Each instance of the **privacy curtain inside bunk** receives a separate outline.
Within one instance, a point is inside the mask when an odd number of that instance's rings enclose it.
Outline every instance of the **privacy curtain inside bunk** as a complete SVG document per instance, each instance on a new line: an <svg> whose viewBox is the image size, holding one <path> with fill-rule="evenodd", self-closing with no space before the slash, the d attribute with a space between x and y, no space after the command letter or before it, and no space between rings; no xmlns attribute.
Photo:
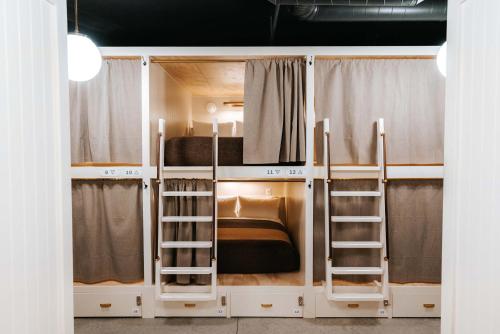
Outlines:
<svg viewBox="0 0 500 334"><path fill-rule="evenodd" d="M71 163L94 162L112 162L141 163L141 69L140 60L117 60L104 60L99 74L94 78L86 82L78 82L70 81L70 97L71 149Z"/></svg>
<svg viewBox="0 0 500 334"><path fill-rule="evenodd" d="M73 225L74 277L77 282L92 283L108 280L123 282L130 282L143 280L143 265L141 183L136 181L107 181L74 181L73 186ZM115 163L141 164L141 65L139 60L104 60L99 74L94 78L86 82L70 82L70 119L72 164Z"/></svg>
<svg viewBox="0 0 500 334"><path fill-rule="evenodd" d="M264 60L250 60L246 62L244 89L244 142L243 155L245 164L273 164L283 162L305 162L305 59L266 59Z"/></svg>
<svg viewBox="0 0 500 334"><path fill-rule="evenodd" d="M316 121L330 118L331 142L331 164L376 164L376 120L384 117L387 143L387 162L395 164L443 164L443 132L445 84L433 59L352 59L348 60L317 60L315 66L315 99ZM442 184L441 180L402 181L389 181L387 196L388 201L389 233L391 258L389 264L391 281L402 283L418 282L439 283L441 266ZM377 198L334 198L332 208L334 215L378 215ZM333 240L379 240L378 231L367 223L335 223ZM374 266L379 263L378 251L366 250L334 250L334 260L337 266L349 266L353 265ZM315 237L320 243L324 238L322 183L318 183L315 192ZM370 181L339 181L334 182L335 189L354 190L368 190L377 185ZM322 126L316 126L316 159L322 162ZM324 276L324 262L315 262L315 276ZM315 260L324 252L324 247L315 246Z"/></svg>
<svg viewBox="0 0 500 334"><path fill-rule="evenodd" d="M164 197L164 216L212 216L212 197L206 196L192 197L185 196L181 197ZM163 224L163 235L162 240L167 241L210 241L212 238L212 222L167 222ZM167 267L210 267L210 249L206 248L178 248L176 249L163 249L162 266ZM212 180L203 180L171 179L165 181L165 191L208 191L212 190ZM210 275L175 275L177 276L168 278L168 282L175 282L179 284L206 284L210 283Z"/></svg>
<svg viewBox="0 0 500 334"><path fill-rule="evenodd" d="M141 182L135 181L123 181L112 183L101 181L89 181L73 181L72 189L73 215L73 254L74 280L83 283L95 283L110 280L118 281L124 283L136 282L143 279L143 244L142 221L142 199Z"/></svg>

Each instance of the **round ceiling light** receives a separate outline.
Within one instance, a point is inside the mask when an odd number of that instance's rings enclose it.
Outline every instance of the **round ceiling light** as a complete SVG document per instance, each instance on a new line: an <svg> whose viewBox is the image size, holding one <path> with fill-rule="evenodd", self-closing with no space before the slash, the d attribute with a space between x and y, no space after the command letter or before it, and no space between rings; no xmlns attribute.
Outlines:
<svg viewBox="0 0 500 334"><path fill-rule="evenodd" d="M207 112L211 114L215 113L217 111L217 107L215 103L214 103L211 102L206 105Z"/></svg>
<svg viewBox="0 0 500 334"><path fill-rule="evenodd" d="M82 34L77 33L68 34L67 40L68 46L68 71L69 79L73 81L86 81L91 79L99 73L102 63L102 57L97 47L90 38Z"/></svg>
<svg viewBox="0 0 500 334"><path fill-rule="evenodd" d="M446 42L441 46L436 59L438 68L442 75L446 77L447 73L447 42Z"/></svg>

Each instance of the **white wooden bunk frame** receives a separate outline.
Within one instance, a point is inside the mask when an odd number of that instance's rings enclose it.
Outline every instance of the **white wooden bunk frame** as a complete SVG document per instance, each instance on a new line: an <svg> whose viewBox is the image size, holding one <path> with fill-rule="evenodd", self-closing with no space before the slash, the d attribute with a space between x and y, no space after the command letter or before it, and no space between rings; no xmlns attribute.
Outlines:
<svg viewBox="0 0 500 334"><path fill-rule="evenodd" d="M413 47L126 47L100 48L104 57L138 57L142 58L141 83L142 105L142 166L104 166L72 167L72 179L137 179L143 182L142 211L143 216L144 284L96 285L78 285L74 286L75 304L75 316L103 316L152 318L156 316L228 317L235 316L319 317L440 317L440 286L419 284L403 285L389 285L388 305L366 301L352 302L329 301L325 286L313 281L313 188L315 179L325 180L325 167L315 166L313 158L315 117L314 110L314 61L317 56L379 57L436 56L439 47ZM191 302L187 300L167 301L158 300L153 278L151 196L152 183L159 178L157 167L150 164L150 104L149 88L150 58L159 56L305 56L307 61L306 76L306 117L307 121L306 138L306 162L304 166L265 166L217 167L217 178L236 180L304 180L305 209L304 226L305 253L301 258L305 260L304 285L298 286L217 286L215 301ZM386 172L387 179L443 179L443 165L394 166L388 165ZM353 166L330 166L331 178L379 178L379 171ZM210 167L168 167L159 172L165 177L205 177L212 178ZM374 293L374 288L369 286L336 286L337 291L345 293Z"/></svg>

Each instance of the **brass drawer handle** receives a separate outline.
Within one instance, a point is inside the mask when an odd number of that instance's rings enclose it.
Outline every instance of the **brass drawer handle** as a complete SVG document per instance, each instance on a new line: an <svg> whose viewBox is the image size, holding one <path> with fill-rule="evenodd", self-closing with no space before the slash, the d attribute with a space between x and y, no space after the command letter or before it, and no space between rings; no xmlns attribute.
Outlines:
<svg viewBox="0 0 500 334"><path fill-rule="evenodd" d="M113 305L110 303L102 303L101 302L100 307L104 309L105 308L109 308Z"/></svg>
<svg viewBox="0 0 500 334"><path fill-rule="evenodd" d="M435 304L423 304L423 307L429 309L435 308Z"/></svg>
<svg viewBox="0 0 500 334"><path fill-rule="evenodd" d="M261 304L261 307L264 308L270 308L274 305L272 304Z"/></svg>
<svg viewBox="0 0 500 334"><path fill-rule="evenodd" d="M359 304L347 304L347 307L350 308L359 308Z"/></svg>
<svg viewBox="0 0 500 334"><path fill-rule="evenodd" d="M196 307L196 304L192 303L188 303L184 304L184 307L188 308L192 308Z"/></svg>

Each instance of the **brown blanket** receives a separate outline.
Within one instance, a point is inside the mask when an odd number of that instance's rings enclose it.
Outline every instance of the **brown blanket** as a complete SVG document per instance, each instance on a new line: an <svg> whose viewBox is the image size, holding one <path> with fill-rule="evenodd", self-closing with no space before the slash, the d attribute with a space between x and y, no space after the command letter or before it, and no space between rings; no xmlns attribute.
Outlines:
<svg viewBox="0 0 500 334"><path fill-rule="evenodd" d="M176 137L168 139L165 143L165 166L212 166L212 137L203 137L195 136L193 137ZM243 166L243 137L220 137L218 140L218 162L219 166ZM288 162L273 165L303 165L303 162Z"/></svg>
<svg viewBox="0 0 500 334"><path fill-rule="evenodd" d="M165 146L165 165L170 166L212 166L212 137L174 137L166 141ZM221 137L218 141L219 146L218 155L218 163L222 166L238 166L243 165L243 138L239 137Z"/></svg>
<svg viewBox="0 0 500 334"><path fill-rule="evenodd" d="M273 273L297 271L300 266L300 261L299 254L289 238L286 228L282 223L269 220L262 220L238 218L234 219L228 218L218 219L218 273L225 273L251 274L262 273Z"/></svg>

